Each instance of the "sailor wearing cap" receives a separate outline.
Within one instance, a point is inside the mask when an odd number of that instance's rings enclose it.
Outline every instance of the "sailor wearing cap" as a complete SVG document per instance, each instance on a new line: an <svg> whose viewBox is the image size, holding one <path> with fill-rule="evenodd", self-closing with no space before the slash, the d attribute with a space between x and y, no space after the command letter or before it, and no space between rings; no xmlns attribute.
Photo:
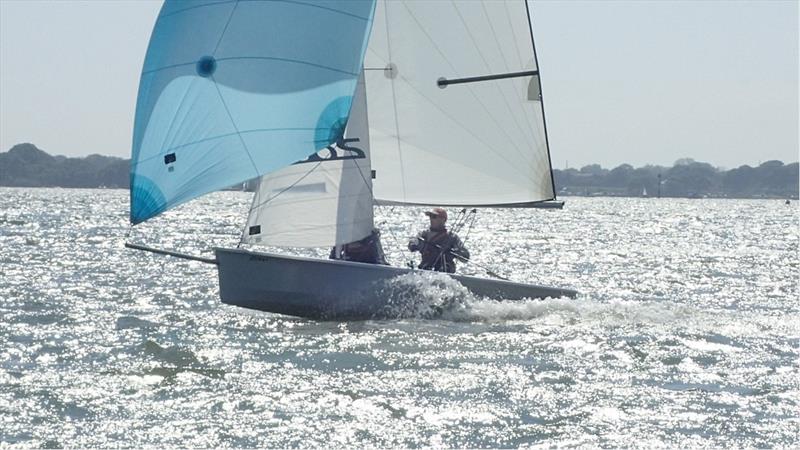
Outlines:
<svg viewBox="0 0 800 450"><path fill-rule="evenodd" d="M469 260L469 252L464 246L460 238L454 233L447 230L445 224L447 220L447 211L438 207L424 213L430 218L430 228L423 231L409 241L408 247L411 252L419 251L421 255L421 261L418 267L421 269L452 273L456 270L455 257L464 260Z"/></svg>

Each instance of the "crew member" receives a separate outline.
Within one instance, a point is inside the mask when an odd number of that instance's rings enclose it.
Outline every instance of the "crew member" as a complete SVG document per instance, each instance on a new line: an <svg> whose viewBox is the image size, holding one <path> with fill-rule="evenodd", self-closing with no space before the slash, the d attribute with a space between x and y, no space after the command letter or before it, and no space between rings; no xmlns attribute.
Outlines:
<svg viewBox="0 0 800 450"><path fill-rule="evenodd" d="M456 258L468 260L470 256L462 241L455 233L448 231L445 225L447 220L447 212L442 208L435 208L424 213L430 218L430 228L421 232L416 237L411 239L408 245L408 249L413 252L418 250L421 254L421 261L418 267L421 269L452 273L456 270Z"/></svg>
<svg viewBox="0 0 800 450"><path fill-rule="evenodd" d="M388 265L380 240L380 233L378 229L373 229L370 235L360 240L339 246L334 246L331 250L329 257L331 259L374 264Z"/></svg>

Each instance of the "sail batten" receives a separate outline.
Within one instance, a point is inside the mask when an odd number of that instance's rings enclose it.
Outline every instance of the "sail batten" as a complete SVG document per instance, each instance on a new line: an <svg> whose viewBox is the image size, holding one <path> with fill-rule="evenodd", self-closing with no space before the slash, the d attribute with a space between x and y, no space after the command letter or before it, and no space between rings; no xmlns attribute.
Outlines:
<svg viewBox="0 0 800 450"><path fill-rule="evenodd" d="M387 67L387 72L367 71L367 81L374 166L379 175L375 181L375 197L382 202L434 205L501 205L550 200L555 197L540 95L530 99L529 85L535 79L538 87L539 70L529 39L529 25L523 2L474 1L400 2L382 1L378 3L373 34L365 62L365 67Z"/></svg>

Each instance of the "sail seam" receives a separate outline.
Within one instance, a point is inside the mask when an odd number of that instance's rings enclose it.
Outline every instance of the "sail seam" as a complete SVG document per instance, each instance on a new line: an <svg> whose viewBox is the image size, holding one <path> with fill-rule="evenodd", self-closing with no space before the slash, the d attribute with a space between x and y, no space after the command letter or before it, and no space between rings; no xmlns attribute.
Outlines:
<svg viewBox="0 0 800 450"><path fill-rule="evenodd" d="M498 123L496 117L492 114L491 114L486 106L480 99L472 88L467 85L466 88L481 107L486 115L493 121L495 125L505 136L508 141L514 148L520 156L524 157L524 153L510 137L503 127ZM434 39L430 35L419 20L405 2L402 3L408 13L417 25L420 30L425 35L432 45L442 58L451 68L456 74L460 76L454 65L450 61L436 43ZM462 125L462 128L467 128Z"/></svg>
<svg viewBox="0 0 800 450"><path fill-rule="evenodd" d="M510 114L514 122L524 139L528 136L529 131L531 140L535 145L537 144L535 134L532 128L521 125L517 119L517 115L513 112L505 91L501 88L506 84L495 84L503 97ZM485 2L481 2L482 9L487 22L491 31L500 56L507 71L512 71L510 67L500 44L499 39L488 12ZM525 117L525 103L523 102L518 103L522 111L521 116ZM538 66L536 70L538 77ZM523 67L521 63L519 67ZM489 64L484 61L488 65Z"/></svg>
<svg viewBox="0 0 800 450"><path fill-rule="evenodd" d="M298 231L303 230L303 231L319 229L325 229L330 227L330 224L327 224L315 226L307 225L297 225L294 229ZM371 221L368 219L360 219L358 220L351 220L343 222L336 222L333 226L348 225L362 223ZM286 234L286 232L275 232L271 233L259 233L259 237L276 236Z"/></svg>
<svg viewBox="0 0 800 450"><path fill-rule="evenodd" d="M224 108L238 137L254 169L255 173L254 177L259 175L259 171L257 166L235 122L216 81L213 76L211 78L217 91Z"/></svg>
<svg viewBox="0 0 800 450"><path fill-rule="evenodd" d="M398 74L397 78L404 81L411 89L428 102L454 124L463 130L477 141L484 145L487 149L502 159L524 176L526 176L527 172L522 172L514 163L503 156L503 154L497 151L475 134L467 127L456 120L445 111L438 106L435 102L426 96L419 90L406 78L402 75ZM398 147L403 141L399 134L399 128L397 133ZM380 56L376 55L379 59L383 60ZM405 188L403 194L405 198ZM404 182L404 178L400 179ZM394 106L396 107L396 102ZM403 176L401 172L401 177Z"/></svg>
<svg viewBox="0 0 800 450"><path fill-rule="evenodd" d="M257 129L238 131L215 136L172 147L165 149L160 153L146 158L140 159L130 164L134 167L150 160L158 158L177 149L188 147L194 145L219 139L222 139L240 134L246 134L260 132L285 131L308 131L327 130L327 128L275 128L273 129Z"/></svg>
<svg viewBox="0 0 800 450"><path fill-rule="evenodd" d="M193 6L173 11L167 14L162 15L158 18L164 18L172 16L191 10L208 7L217 6L238 1L239 0L225 0L221 1L205 4Z"/></svg>
<svg viewBox="0 0 800 450"><path fill-rule="evenodd" d="M216 53L223 39L237 8L238 4L238 0L237 0L232 9L225 25L216 44L212 53L213 56L216 56Z"/></svg>
<svg viewBox="0 0 800 450"><path fill-rule="evenodd" d="M455 119L449 114L441 108L432 100L426 96L414 86L411 82L401 75L398 75L398 78L403 79L408 85L412 89L420 96L428 102L442 114L463 130L478 142L482 144L490 151L495 154L507 163L513 168L521 173L526 176L526 172L521 171L517 164L505 157L502 153L497 151L490 145L483 140L470 129ZM398 141L402 141L399 136L398 134ZM404 198L405 196L405 190L404 192Z"/></svg>
<svg viewBox="0 0 800 450"><path fill-rule="evenodd" d="M191 10L208 7L221 5L223 4L237 2L260 2L264 0L223 0L217 2L193 6L174 11L168 14L163 15L159 17L169 17ZM330 8L298 1L286 0L271 0L274 2L278 2L301 5L309 7L321 9L362 20L366 21L370 18L365 18L358 15Z"/></svg>
<svg viewBox="0 0 800 450"><path fill-rule="evenodd" d="M426 96L419 90L406 78L402 75L398 74L397 79L403 80L415 93L424 99L440 112L445 117L451 121L455 125L463 130L477 141L484 145L488 150L503 160L511 167L512 167L522 175L527 177L528 173L521 171L513 161L508 160L503 154L497 151L474 133L467 127L455 119L442 109L432 100ZM401 161L401 180L403 183L403 193L404 199L406 194L405 187L405 179L402 173L402 158ZM398 149L403 141L399 134L399 129L396 123ZM375 53L375 56L385 63L388 62ZM463 164L460 164L466 167L470 167ZM394 106L396 109L396 100ZM457 161L451 161L455 163Z"/></svg>
<svg viewBox="0 0 800 450"><path fill-rule="evenodd" d="M179 114L175 114L172 118L169 126L166 133L164 134L161 147L163 148L166 144L168 138L173 135L173 131ZM184 106L186 99L189 97L189 93L197 82L197 78L193 78L187 88L183 93L183 95L176 111L180 111ZM152 157L147 157L148 160L152 158L159 157L166 154L170 152L170 150L168 150ZM132 160L131 167L135 167L139 164L135 164Z"/></svg>
<svg viewBox="0 0 800 450"><path fill-rule="evenodd" d="M393 76L390 80L392 91L392 97L394 113L395 130L397 141L398 157L400 169L400 177L402 185L403 197L404 199L406 196L406 180L404 172L404 164L403 160L399 126L399 115L397 105L397 100L395 83L395 79ZM387 44L387 49L389 60L387 63L390 63L392 59L391 45L391 41L389 29L389 14L388 1L384 0L384 14L386 30Z"/></svg>
<svg viewBox="0 0 800 450"><path fill-rule="evenodd" d="M536 125L538 122L538 118L536 114L535 108L523 108L523 116L531 131L535 144L540 147L546 145L541 133L536 133ZM508 5L507 1L504 3L508 22L508 26L513 36L513 41L520 66L524 66L518 42L520 40L514 26L511 21ZM537 167L538 166L546 162L542 154L538 153L536 156ZM535 64L535 68L538 73L538 65ZM520 88L527 89L524 85Z"/></svg>
<svg viewBox="0 0 800 450"><path fill-rule="evenodd" d="M491 73L492 69L480 48L477 41L474 36L454 0L450 0L454 9L471 40L475 49L488 72ZM516 118L505 93L500 87L500 83L489 83L495 86L501 97L517 129L523 137L523 147L525 133ZM482 10L492 33L497 44L497 37L492 26L491 21L485 9L485 3L481 1ZM505 129L501 128L507 139L517 148L518 148L511 136ZM518 149L524 161L526 154Z"/></svg>
<svg viewBox="0 0 800 450"><path fill-rule="evenodd" d="M324 197L322 196L313 197L309 195L309 198L293 198L290 200L285 200L277 201L276 198L286 190L291 189L291 185L277 194L258 206L253 208L257 208L269 202L271 207L275 207L289 204L293 205L298 204L312 202L317 202L333 198L341 199L358 198L362 197L361 193L346 195L333 196L332 194Z"/></svg>
<svg viewBox="0 0 800 450"><path fill-rule="evenodd" d="M348 75L358 75L358 73L351 72L346 70L305 61L287 58L260 56L237 56L233 57L227 57L215 59L218 62L223 61L246 60L269 60L285 62L299 64L328 70ZM164 70L186 66L194 66L198 63L195 61L192 62L180 63L149 70L142 72L142 76L147 75Z"/></svg>
<svg viewBox="0 0 800 450"><path fill-rule="evenodd" d="M550 177L552 193L554 198L556 197L556 191L555 182L552 169L552 161L550 153L549 141L547 133L544 104L543 96L541 86L541 76L539 76L537 80L540 94L540 104L542 116L542 124L544 133ZM534 61L534 62L538 71L539 70L538 59L536 51L531 18L530 11L527 0L523 0L525 6L528 22Z"/></svg>
<svg viewBox="0 0 800 450"><path fill-rule="evenodd" d="M521 52L518 43L519 39L511 20L510 12L508 6L508 0L504 0L505 11L509 29L513 37L512 41L515 48L519 66L524 68L524 63L521 56ZM523 108L523 115L529 120L525 120L529 125L534 141L537 141L537 145L544 144L543 140L536 133L534 127L536 120L535 114L533 117L527 117L531 114L533 114L533 108ZM535 68L538 73L538 63ZM542 160L541 155L537 159Z"/></svg>
<svg viewBox="0 0 800 450"><path fill-rule="evenodd" d="M408 87L412 89L441 113L455 125L463 130L477 141L484 145L488 150L502 159L524 176L526 176L527 172L522 172L514 163L503 156L503 154L497 151L475 134L467 127L455 119L442 109L432 100L426 96L419 90L406 78L402 75L398 74L397 78L404 81ZM398 132L397 136L398 148L403 141L399 134L399 129L397 129ZM376 57L385 63L388 62L375 53ZM405 181L402 174L402 164L401 167L401 181ZM466 165L461 164L462 166L471 167ZM405 198L405 188L403 194ZM394 105L396 109L396 103ZM457 161L451 161L454 163ZM386 134L391 134L387 132Z"/></svg>
<svg viewBox="0 0 800 450"><path fill-rule="evenodd" d="M277 2L293 4L302 5L307 7L316 8L339 14L351 17L365 21L369 21L371 19L368 17L362 17L358 15L335 9L322 6L294 0L272 0L273 2ZM240 1L255 2L262 1L264 0L242 0Z"/></svg>

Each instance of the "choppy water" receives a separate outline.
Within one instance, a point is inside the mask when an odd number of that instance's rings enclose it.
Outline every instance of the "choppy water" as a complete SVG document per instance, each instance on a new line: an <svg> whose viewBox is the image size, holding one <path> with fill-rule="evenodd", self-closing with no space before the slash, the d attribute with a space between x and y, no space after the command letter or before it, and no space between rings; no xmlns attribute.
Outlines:
<svg viewBox="0 0 800 450"><path fill-rule="evenodd" d="M800 441L800 320L798 244L800 232L798 206L776 201L568 198L564 211L481 210L468 242L475 259L516 280L579 289L580 298L508 303L470 298L457 283L405 279L420 316L396 320L323 323L244 310L219 304L215 267L124 249L128 192L108 190L0 189L0 442L30 446L329 447L511 447L539 445L796 447ZM131 240L194 253L207 253L211 247L236 245L249 194L229 192L206 197L134 229ZM403 240L426 222L417 209L379 209L377 215L392 262L403 265L408 258L390 236ZM425 306L444 299L454 306L431 320Z"/></svg>

